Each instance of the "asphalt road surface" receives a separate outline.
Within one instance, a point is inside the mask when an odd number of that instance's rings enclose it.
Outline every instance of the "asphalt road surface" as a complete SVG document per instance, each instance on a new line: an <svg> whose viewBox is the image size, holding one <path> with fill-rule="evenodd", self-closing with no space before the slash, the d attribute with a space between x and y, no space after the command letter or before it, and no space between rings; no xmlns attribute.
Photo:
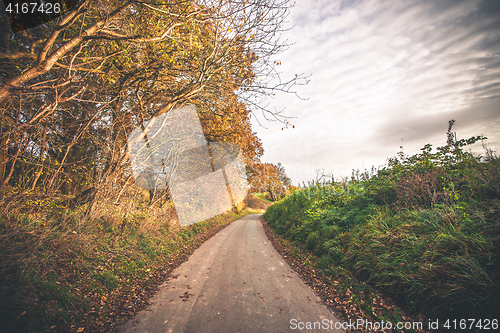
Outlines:
<svg viewBox="0 0 500 333"><path fill-rule="evenodd" d="M260 220L260 215L249 215L232 223L197 249L188 260L173 271L170 279L163 284L158 292L151 300L151 304L121 327L121 332L155 333L160 332L216 332L220 333L269 332L343 332L335 328L335 324L338 320L314 293L287 264L275 250L266 236Z"/></svg>

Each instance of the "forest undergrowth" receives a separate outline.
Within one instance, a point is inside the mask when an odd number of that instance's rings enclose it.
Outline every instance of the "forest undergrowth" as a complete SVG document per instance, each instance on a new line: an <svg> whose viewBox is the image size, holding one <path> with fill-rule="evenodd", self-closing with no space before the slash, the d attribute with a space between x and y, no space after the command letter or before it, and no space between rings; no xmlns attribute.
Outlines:
<svg viewBox="0 0 500 333"><path fill-rule="evenodd" d="M130 186L119 203L104 199L94 204L90 211L89 203L72 208L68 197L44 194L33 191L17 191L9 186L3 188L0 212L0 320L3 331L11 332L110 332L121 322L133 315L148 304L148 298L157 290L157 286L168 277L168 273L182 262L207 239L236 219L253 211L247 209L239 213L231 211L208 220L180 228L173 205L169 203L150 206L145 190Z"/></svg>

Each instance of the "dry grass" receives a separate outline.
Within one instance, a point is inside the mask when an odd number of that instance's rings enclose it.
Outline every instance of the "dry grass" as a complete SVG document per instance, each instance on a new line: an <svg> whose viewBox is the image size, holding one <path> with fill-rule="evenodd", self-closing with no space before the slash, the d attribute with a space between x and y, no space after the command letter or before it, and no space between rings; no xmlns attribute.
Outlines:
<svg viewBox="0 0 500 333"><path fill-rule="evenodd" d="M85 331L101 329L108 330L116 320L116 316L130 315L147 301L148 296L164 274L208 237L238 217L234 211L181 229L172 204L149 206L148 197L140 194L140 189L129 187L118 203L106 198L100 199L91 207L87 204L70 210L66 204L68 197L51 197L42 193L17 193L13 188L4 188L0 205L0 325L16 332L63 332L74 331L79 327L85 327Z"/></svg>

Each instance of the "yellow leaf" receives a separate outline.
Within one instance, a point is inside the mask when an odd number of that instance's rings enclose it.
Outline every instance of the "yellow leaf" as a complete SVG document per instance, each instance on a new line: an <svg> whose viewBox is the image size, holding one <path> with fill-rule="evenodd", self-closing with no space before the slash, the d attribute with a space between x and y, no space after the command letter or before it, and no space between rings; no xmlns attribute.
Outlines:
<svg viewBox="0 0 500 333"><path fill-rule="evenodd" d="M83 332L84 331L84 327L79 327L81 328L78 328L76 332Z"/></svg>

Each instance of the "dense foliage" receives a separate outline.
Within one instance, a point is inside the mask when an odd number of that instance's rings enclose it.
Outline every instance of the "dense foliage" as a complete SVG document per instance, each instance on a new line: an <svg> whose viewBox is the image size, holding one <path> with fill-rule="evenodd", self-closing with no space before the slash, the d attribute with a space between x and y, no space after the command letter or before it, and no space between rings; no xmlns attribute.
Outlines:
<svg viewBox="0 0 500 333"><path fill-rule="evenodd" d="M429 318L499 318L500 275L500 161L491 150L483 158L464 151L463 147L484 138L475 137L468 140L453 141L433 152L431 145L426 145L419 154L408 156L402 154L389 160L388 165L372 174L365 173L345 183L326 182L314 183L289 195L269 208L263 217L275 231L298 244L304 244L305 248L317 257L322 268L327 272L337 266L349 270L359 281L366 282L397 300L411 313Z"/></svg>
<svg viewBox="0 0 500 333"><path fill-rule="evenodd" d="M263 106L262 100L278 91L289 92L293 86L308 81L299 75L287 81L279 78L275 58L287 45L279 39L290 5L289 0L252 0L248 1L188 0L172 1L73 0L62 1L61 14L26 26L11 25L6 14L0 12L0 327L17 332L108 330L110 323L116 323L116 316L133 314L147 299L145 292L139 289L152 287L176 261L211 233L220 229L241 213L232 212L181 229L168 190L145 190L135 185L130 164L128 138L132 131L156 117L183 106L195 105L207 142L232 142L241 149L245 165L253 182L261 177L257 171L264 148L251 127L250 116L258 110L267 116L286 123L286 117Z"/></svg>
<svg viewBox="0 0 500 333"><path fill-rule="evenodd" d="M133 129L144 125L148 120L181 106L196 105L207 140L236 143L241 149L247 166L258 164L263 151L261 143L250 127L250 113L258 110L285 123L287 118L262 106L261 100L279 91L290 92L291 86L308 81L299 75L288 81L278 80L276 67L280 63L270 59L288 46L279 39L290 5L288 0L217 1L207 0L160 1L84 0L71 7L63 7L59 17L28 29L11 29L6 15L0 15L1 38L0 49L0 185L9 185L24 190L42 189L69 195L92 188L92 196L117 197L130 178L127 137Z"/></svg>
<svg viewBox="0 0 500 333"><path fill-rule="evenodd" d="M249 175L248 179L253 191L266 193L267 198L271 201L275 201L282 197L291 186L291 179L286 174L284 167L279 163L275 165L271 163L260 163L258 164L254 164L249 170L248 175Z"/></svg>

